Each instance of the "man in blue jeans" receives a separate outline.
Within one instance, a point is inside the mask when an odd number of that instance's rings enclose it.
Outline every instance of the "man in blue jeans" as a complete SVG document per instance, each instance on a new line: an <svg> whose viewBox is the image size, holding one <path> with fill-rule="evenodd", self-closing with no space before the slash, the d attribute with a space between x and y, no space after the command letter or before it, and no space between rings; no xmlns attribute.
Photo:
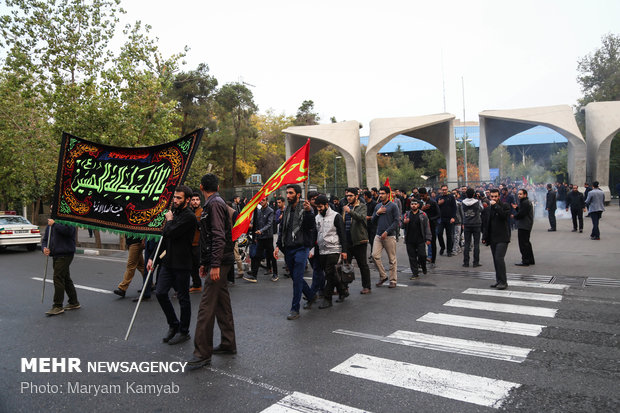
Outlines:
<svg viewBox="0 0 620 413"><path fill-rule="evenodd" d="M278 236L277 246L274 252L274 258L278 260L279 250L283 250L286 264L290 270L293 281L293 297L290 311L287 317L288 320L294 320L300 317L299 312L302 292L308 300L307 309L316 299L316 295L310 288L303 277L306 261L314 240L316 230L313 210L308 200L301 201L301 187L295 183L287 186L286 195L288 204L283 214Z"/></svg>

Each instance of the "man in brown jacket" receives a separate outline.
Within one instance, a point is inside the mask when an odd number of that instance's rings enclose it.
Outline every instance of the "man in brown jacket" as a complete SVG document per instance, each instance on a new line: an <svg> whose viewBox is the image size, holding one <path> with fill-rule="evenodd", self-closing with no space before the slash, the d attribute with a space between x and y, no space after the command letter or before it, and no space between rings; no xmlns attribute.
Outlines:
<svg viewBox="0 0 620 413"><path fill-rule="evenodd" d="M228 207L217 191L219 190L219 179L213 174L206 174L201 181L200 187L205 199L202 216L200 222L200 276L205 279L196 325L193 356L188 362L188 369L196 369L210 364L212 354L236 354L236 342L232 309L226 275L230 270L234 262L232 234L232 223ZM221 333L221 341L219 346L213 348L213 335L214 323L216 319Z"/></svg>
<svg viewBox="0 0 620 413"><path fill-rule="evenodd" d="M202 291L202 282L199 275L200 257L200 248L199 244L200 238L200 231L198 226L197 228L192 243L192 268L191 277L192 285L189 290L190 293L197 293ZM190 206L194 212L194 213L199 224L202 213L201 200L199 193L195 192L192 195L190 202Z"/></svg>

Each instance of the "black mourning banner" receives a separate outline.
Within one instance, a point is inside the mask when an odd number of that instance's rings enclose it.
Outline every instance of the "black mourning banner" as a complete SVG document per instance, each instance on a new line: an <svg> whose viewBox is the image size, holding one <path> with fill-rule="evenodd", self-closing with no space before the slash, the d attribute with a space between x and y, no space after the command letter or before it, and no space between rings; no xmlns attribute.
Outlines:
<svg viewBox="0 0 620 413"><path fill-rule="evenodd" d="M173 142L151 147L129 148L108 146L95 143L64 133L62 138L51 217L59 222L82 227L100 229L128 235L141 235L148 238L159 236L165 219L164 215L172 200L175 187L183 183L205 129L199 129Z"/></svg>

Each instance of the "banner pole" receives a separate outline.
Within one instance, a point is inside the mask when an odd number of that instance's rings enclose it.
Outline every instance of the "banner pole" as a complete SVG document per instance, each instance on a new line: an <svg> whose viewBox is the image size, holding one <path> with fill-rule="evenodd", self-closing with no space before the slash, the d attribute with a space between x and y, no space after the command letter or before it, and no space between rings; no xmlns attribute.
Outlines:
<svg viewBox="0 0 620 413"><path fill-rule="evenodd" d="M152 269L148 273L143 285L141 292L126 334L124 340L127 341L133 326L139 307L143 298L144 292L146 288L151 288L149 282L152 274L156 269L158 265L154 265ZM158 257L160 248L163 240L163 235L160 239L156 249L154 262L154 264Z"/></svg>
<svg viewBox="0 0 620 413"><path fill-rule="evenodd" d="M44 298L46 281L48 268L49 259L49 255L47 255L46 258L46 262L44 274L43 285L41 301L42 304L44 302ZM50 247L52 227L50 225L48 233L47 248L50 249L50 253L51 253L51 249Z"/></svg>

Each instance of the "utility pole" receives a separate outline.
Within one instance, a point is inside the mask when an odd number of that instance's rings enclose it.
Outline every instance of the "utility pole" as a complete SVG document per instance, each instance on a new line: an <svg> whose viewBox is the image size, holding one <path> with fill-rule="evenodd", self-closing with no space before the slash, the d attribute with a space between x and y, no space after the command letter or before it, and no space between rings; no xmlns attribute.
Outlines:
<svg viewBox="0 0 620 413"><path fill-rule="evenodd" d="M462 75L462 84L463 106L463 130L464 134L463 138L464 150L464 172L465 186L467 186L468 182L467 156L467 134L465 122L465 103L464 84L464 80Z"/></svg>

